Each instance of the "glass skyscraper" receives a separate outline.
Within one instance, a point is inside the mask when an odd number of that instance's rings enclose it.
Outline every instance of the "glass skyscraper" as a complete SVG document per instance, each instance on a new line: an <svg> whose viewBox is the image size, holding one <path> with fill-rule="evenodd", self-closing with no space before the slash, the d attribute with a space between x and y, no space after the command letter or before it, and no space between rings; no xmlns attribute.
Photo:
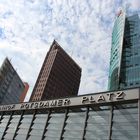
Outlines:
<svg viewBox="0 0 140 140"><path fill-rule="evenodd" d="M127 16L124 11L121 10L117 16L115 22L113 29L112 36L112 44L110 62L109 79L108 88L109 90L113 90L129 88L136 87L140 86L140 40L140 20L138 15Z"/></svg>

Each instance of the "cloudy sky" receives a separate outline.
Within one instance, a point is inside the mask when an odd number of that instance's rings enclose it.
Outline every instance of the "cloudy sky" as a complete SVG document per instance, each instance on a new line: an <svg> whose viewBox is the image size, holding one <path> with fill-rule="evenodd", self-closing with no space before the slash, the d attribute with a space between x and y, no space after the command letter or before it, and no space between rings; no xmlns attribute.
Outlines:
<svg viewBox="0 0 140 140"><path fill-rule="evenodd" d="M111 43L111 36L113 25L117 11L122 7L127 7L128 14L139 13L140 15L140 0L125 0L125 2L120 0L0 0L0 66L6 56L10 59L14 67L17 71L22 79L24 81L28 82L30 86L30 89L26 98L26 102L29 98L32 90L36 80L42 64L46 54L50 46L54 39L58 42L71 57L81 66L82 70L82 75L80 87L79 91L79 95L82 94L92 93L107 90L107 83L109 67L109 62Z"/></svg>

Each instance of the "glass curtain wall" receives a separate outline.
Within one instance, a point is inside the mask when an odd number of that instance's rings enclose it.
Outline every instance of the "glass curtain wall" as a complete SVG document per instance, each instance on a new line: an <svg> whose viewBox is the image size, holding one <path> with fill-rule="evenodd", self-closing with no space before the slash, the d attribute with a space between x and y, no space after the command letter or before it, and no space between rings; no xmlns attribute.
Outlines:
<svg viewBox="0 0 140 140"><path fill-rule="evenodd" d="M109 76L108 85L108 90L117 90L119 87L119 77L121 62L122 55L123 41L124 32L125 18L125 12L121 11L120 10L120 14L117 17L115 21L114 28L113 26L112 39L111 53L110 62Z"/></svg>
<svg viewBox="0 0 140 140"><path fill-rule="evenodd" d="M49 117L48 124L46 128L45 139L43 140L59 140L61 136L63 126L65 117L65 113L51 113Z"/></svg>
<svg viewBox="0 0 140 140"><path fill-rule="evenodd" d="M33 118L33 114L27 114L23 115L22 119L18 128L18 130L16 134L17 134L15 138L17 140L25 140L27 136L28 132L30 128L31 122Z"/></svg>
<svg viewBox="0 0 140 140"><path fill-rule="evenodd" d="M0 139L11 140L11 139L18 140L84 140L110 140L108 139L115 140L138 140L138 123L139 125L138 116L139 116L138 109L138 103L133 103L129 104L122 104L110 106L87 107L80 108L70 109L66 112L58 112L54 110L51 114L46 111L42 113L38 111L33 115L34 111L30 112L22 114L14 112L14 114L10 115L12 112L5 114L0 117Z"/></svg>
<svg viewBox="0 0 140 140"><path fill-rule="evenodd" d="M129 105L115 106L114 105L113 118L112 135L112 140L138 140L138 105L136 104L127 104Z"/></svg>
<svg viewBox="0 0 140 140"><path fill-rule="evenodd" d="M134 16L127 17L126 20L125 26L124 43L123 50L122 55L123 53L122 57L121 74L120 88L122 89L126 88L139 87L140 85L140 51L140 20L138 15L132 15Z"/></svg>
<svg viewBox="0 0 140 140"><path fill-rule="evenodd" d="M96 140L94 139L103 140L108 140L109 136L109 132L110 118L111 110L110 112L110 107L107 107L103 108L101 107L97 109L100 109L96 111L95 112L94 108L90 108L88 115L87 124L86 130L85 137L86 140Z"/></svg>
<svg viewBox="0 0 140 140"><path fill-rule="evenodd" d="M5 132L6 128L7 124L8 126L8 120L9 122L10 115L5 115L7 114L3 115L2 119L1 117L0 126L0 138L1 140L4 132Z"/></svg>
<svg viewBox="0 0 140 140"><path fill-rule="evenodd" d="M13 139L14 135L18 125L20 118L21 115L12 115L11 120L10 118L9 124L5 132L6 132L4 136L4 139L11 140L9 139Z"/></svg>
<svg viewBox="0 0 140 140"><path fill-rule="evenodd" d="M48 113L44 114L36 114L32 125L31 127L31 131L30 131L28 140L41 140L42 138L46 123L47 123Z"/></svg>
<svg viewBox="0 0 140 140"><path fill-rule="evenodd" d="M70 112L67 114L67 118L66 123L64 129L63 139L66 140L82 140L83 138L84 130L86 115L85 111L83 112Z"/></svg>

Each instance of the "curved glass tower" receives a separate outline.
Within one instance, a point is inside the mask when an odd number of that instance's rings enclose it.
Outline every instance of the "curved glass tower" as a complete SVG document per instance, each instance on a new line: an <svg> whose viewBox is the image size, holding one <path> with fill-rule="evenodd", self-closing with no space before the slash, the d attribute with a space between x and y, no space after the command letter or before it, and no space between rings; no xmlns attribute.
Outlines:
<svg viewBox="0 0 140 140"><path fill-rule="evenodd" d="M110 63L109 78L109 82L108 87L109 85L109 90L113 90L118 89L119 83L121 61L122 56L123 42L124 33L125 21L125 13L122 11L121 10L117 17L115 21L114 28L113 26L112 39L112 43L111 54Z"/></svg>
<svg viewBox="0 0 140 140"><path fill-rule="evenodd" d="M112 46L111 51L110 64L109 79L108 88L109 90L113 90L129 88L136 87L140 86L140 40L140 20L138 15L134 15L127 17L123 11L121 11L118 15L115 22L112 35Z"/></svg>

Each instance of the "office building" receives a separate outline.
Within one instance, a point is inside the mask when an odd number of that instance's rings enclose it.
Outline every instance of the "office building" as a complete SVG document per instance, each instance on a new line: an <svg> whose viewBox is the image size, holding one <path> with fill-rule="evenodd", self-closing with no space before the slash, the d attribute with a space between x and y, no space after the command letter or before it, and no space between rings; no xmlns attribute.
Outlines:
<svg viewBox="0 0 140 140"><path fill-rule="evenodd" d="M115 22L112 34L112 43L111 54L110 63L109 80L108 89L111 90L123 89L127 88L138 87L140 86L140 42L140 20L138 15L127 16L124 11L121 10L117 16Z"/></svg>
<svg viewBox="0 0 140 140"><path fill-rule="evenodd" d="M26 82L24 82L24 90L21 95L20 98L20 103L24 102L26 96L29 88L29 84Z"/></svg>
<svg viewBox="0 0 140 140"><path fill-rule="evenodd" d="M78 94L79 85L80 83L81 73L81 69L75 62L61 47L56 41L53 41L52 45L51 45L50 49L47 54L41 69L37 80L35 85L31 96L30 101L36 101L64 97L74 96Z"/></svg>
<svg viewBox="0 0 140 140"><path fill-rule="evenodd" d="M9 58L6 58L3 63L0 69L0 104L4 104L19 103L21 94L24 90L25 87L24 84L14 68L13 67L11 63L8 59Z"/></svg>
<svg viewBox="0 0 140 140"><path fill-rule="evenodd" d="M139 140L140 138L140 88L130 88L128 89L123 89L114 91L95 93L71 97L58 98L49 100L29 102L24 103L4 105L0 105L0 139L19 140ZM48 71L46 69L46 73L44 71L46 64L45 60L49 63L55 63L53 56L51 60L45 59L39 75L40 76L39 83L43 76L44 76L44 80L49 77L45 77ZM51 47L50 51L46 57L50 59L49 55L55 55L55 59L58 53L54 52L53 54L49 53L54 49L53 46L57 42L54 42ZM120 36L121 29L118 34ZM41 74L44 72L44 75ZM38 85L38 83L35 84Z"/></svg>
<svg viewBox="0 0 140 140"><path fill-rule="evenodd" d="M0 139L19 140L139 140L140 138L140 88L135 88L133 89L125 90L121 90L113 92L104 92L87 95L78 96L69 98L63 98L59 99L25 103L17 104L6 105L0 106Z"/></svg>

